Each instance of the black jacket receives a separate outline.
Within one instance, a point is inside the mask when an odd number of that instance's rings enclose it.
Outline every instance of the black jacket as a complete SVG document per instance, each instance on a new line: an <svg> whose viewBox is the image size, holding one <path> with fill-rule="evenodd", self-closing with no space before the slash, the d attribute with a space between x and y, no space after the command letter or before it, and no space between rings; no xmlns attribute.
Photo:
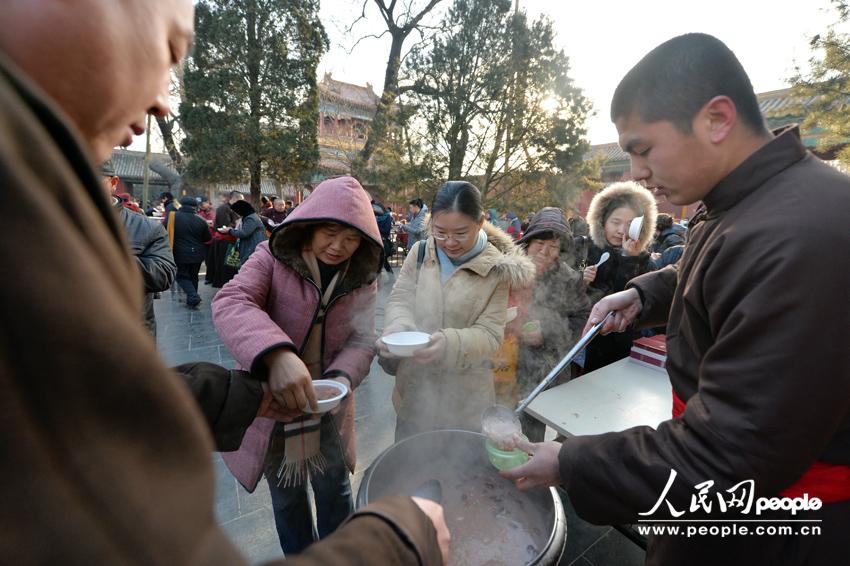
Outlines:
<svg viewBox="0 0 850 566"><path fill-rule="evenodd" d="M598 268L595 280L588 285L588 294L593 304L606 296L624 290L628 282L635 277L653 270L649 254L643 251L637 256L624 256L620 247L607 246L604 250L593 244L588 251L587 266L595 265L606 250L610 255L609 259ZM638 331L628 331L621 333L613 333L595 338L586 350L585 371L592 371L628 356L633 340L640 335Z"/></svg>
<svg viewBox="0 0 850 566"><path fill-rule="evenodd" d="M215 213L214 228L217 229L226 226L235 227L236 223L239 219L239 216L233 211L228 203L224 203L215 209Z"/></svg>
<svg viewBox="0 0 850 566"><path fill-rule="evenodd" d="M183 206L175 213L174 230L174 243L173 252L176 263L199 264L205 260L207 251L206 246L212 239L211 233L208 226L204 220L196 214L195 206Z"/></svg>
<svg viewBox="0 0 850 566"><path fill-rule="evenodd" d="M170 288L174 280L177 268L168 241L168 234L160 222L149 218L142 214L134 212L119 204L119 213L120 219L126 230L130 248L142 274L145 288L145 295L143 307L143 316L145 324L153 335L156 336L156 323L153 305L153 294Z"/></svg>
<svg viewBox="0 0 850 566"><path fill-rule="evenodd" d="M672 246L683 245L687 242L686 241L684 234L674 228L669 228L660 234L651 247L651 251L654 253L662 253Z"/></svg>

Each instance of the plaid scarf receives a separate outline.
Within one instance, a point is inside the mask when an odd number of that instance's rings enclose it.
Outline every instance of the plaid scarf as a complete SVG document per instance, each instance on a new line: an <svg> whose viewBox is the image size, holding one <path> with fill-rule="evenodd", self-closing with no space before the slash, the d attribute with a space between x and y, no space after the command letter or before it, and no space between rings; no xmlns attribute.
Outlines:
<svg viewBox="0 0 850 566"><path fill-rule="evenodd" d="M284 455L277 473L278 485L285 487L302 485L313 473L324 474L326 461L320 450L321 444L320 428L322 415L308 414L284 426ZM321 304L318 315L311 329L301 357L313 379L321 378L322 369L321 350L321 341L325 310L334 292L336 286L345 274L344 270L334 275L320 299ZM321 287L321 275L316 257L310 249L304 249L301 253L313 279Z"/></svg>

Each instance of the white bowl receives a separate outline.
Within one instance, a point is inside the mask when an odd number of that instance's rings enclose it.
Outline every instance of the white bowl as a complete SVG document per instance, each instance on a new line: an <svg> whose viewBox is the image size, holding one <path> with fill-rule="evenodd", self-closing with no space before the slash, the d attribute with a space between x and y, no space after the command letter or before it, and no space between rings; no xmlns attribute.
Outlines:
<svg viewBox="0 0 850 566"><path fill-rule="evenodd" d="M409 357L413 356L414 352L427 346L430 340L430 335L423 332L408 331L406 332L396 332L380 338L387 346L390 352L395 355L401 357Z"/></svg>
<svg viewBox="0 0 850 566"><path fill-rule="evenodd" d="M632 220L628 231L628 235L630 239L635 240L639 240L641 231L644 218L643 216L638 216Z"/></svg>
<svg viewBox="0 0 850 566"><path fill-rule="evenodd" d="M334 396L323 400L317 400L318 410L314 411L308 406L301 408L304 413L318 414L325 413L338 406L341 401L349 392L348 387L338 381L327 379L321 379L312 381L314 389L320 386L328 386L338 391Z"/></svg>

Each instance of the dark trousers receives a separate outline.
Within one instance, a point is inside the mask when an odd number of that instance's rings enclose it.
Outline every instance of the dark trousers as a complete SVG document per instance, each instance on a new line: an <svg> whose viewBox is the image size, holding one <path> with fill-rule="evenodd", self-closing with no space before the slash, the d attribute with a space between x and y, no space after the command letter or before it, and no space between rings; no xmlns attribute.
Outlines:
<svg viewBox="0 0 850 566"><path fill-rule="evenodd" d="M326 466L323 474L311 473L310 480L315 499L316 516L315 524L308 496L307 485L283 487L278 485L278 478L267 468L267 479L271 495L274 518L282 549L287 557L301 552L314 542L332 533L354 511L349 472L344 460L340 438L332 417L328 415L322 419L320 450L326 461Z"/></svg>
<svg viewBox="0 0 850 566"><path fill-rule="evenodd" d="M198 293L198 278L201 263L177 263L177 271L176 280L187 296L187 305L194 306L200 303L201 299Z"/></svg>

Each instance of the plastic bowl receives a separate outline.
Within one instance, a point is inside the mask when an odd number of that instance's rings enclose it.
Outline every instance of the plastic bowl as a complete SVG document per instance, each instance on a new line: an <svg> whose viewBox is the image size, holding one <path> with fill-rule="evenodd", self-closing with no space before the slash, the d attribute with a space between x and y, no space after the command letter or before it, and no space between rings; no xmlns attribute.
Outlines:
<svg viewBox="0 0 850 566"><path fill-rule="evenodd" d="M638 216L633 219L629 227L628 234L629 238L633 240L639 240L644 218L643 216Z"/></svg>
<svg viewBox="0 0 850 566"><path fill-rule="evenodd" d="M496 448L489 439L485 439L485 449L488 455L489 460L494 467L501 471L506 471L521 465L527 462L529 457L527 453L519 449L507 451ZM523 434L522 436L526 441L527 439Z"/></svg>
<svg viewBox="0 0 850 566"><path fill-rule="evenodd" d="M312 381L315 390L320 386L325 386L333 388L338 392L332 397L317 401L318 405L318 411L313 411L309 406L301 408L304 413L319 414L325 413L338 406L343 398L349 393L347 386L335 380L321 379Z"/></svg>
<svg viewBox="0 0 850 566"><path fill-rule="evenodd" d="M399 332L390 334L381 338L381 339L387 346L390 352L395 355L401 357L410 357L418 350L428 345L430 339L430 335L424 332L408 331L406 332Z"/></svg>

